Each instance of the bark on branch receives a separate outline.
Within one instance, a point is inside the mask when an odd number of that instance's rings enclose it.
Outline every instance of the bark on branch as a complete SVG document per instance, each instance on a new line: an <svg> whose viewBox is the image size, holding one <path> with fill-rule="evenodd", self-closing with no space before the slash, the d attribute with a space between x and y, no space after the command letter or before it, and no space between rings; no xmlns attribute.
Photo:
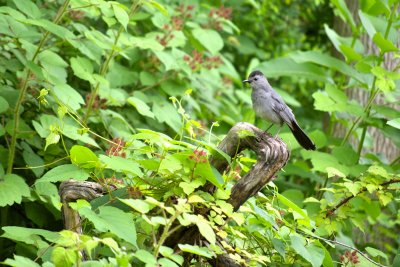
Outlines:
<svg viewBox="0 0 400 267"><path fill-rule="evenodd" d="M288 161L290 154L285 143L277 139L248 123L237 123L229 132L219 145L218 148L232 158L245 149L253 150L257 156L257 161L252 167L250 171L234 185L231 192L231 196L228 202L233 205L235 212L248 199L259 192L265 185L273 179L275 175ZM108 192L114 188L107 188L97 183L91 182L79 182L70 180L61 184L60 189L60 195L63 203L64 225L66 229L74 230L81 234L80 222L80 218L78 214L68 206L68 202L74 201L80 198L91 200ZM196 226L179 229L169 236L164 245L177 248L178 243L189 244L197 244L204 241ZM224 255L218 255L216 259L213 259L209 262L214 266L242 266L226 254ZM229 168L229 164L223 156L219 155L215 155L210 158L211 164L221 173L225 171ZM212 193L217 189L211 184L206 184L202 190ZM206 216L207 210L199 210L198 212Z"/></svg>

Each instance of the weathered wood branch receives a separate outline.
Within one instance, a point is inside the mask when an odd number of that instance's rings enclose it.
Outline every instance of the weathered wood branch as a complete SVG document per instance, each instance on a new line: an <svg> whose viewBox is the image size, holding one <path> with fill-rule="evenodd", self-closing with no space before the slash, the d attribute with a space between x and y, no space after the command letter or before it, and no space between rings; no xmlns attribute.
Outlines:
<svg viewBox="0 0 400 267"><path fill-rule="evenodd" d="M84 199L90 201L107 193L116 189L117 188L111 185L104 186L98 183L94 182L89 182L85 181L83 182L70 179L62 183L59 188L59 193L62 205L62 216L64 224L64 228L69 230L74 231L79 234L82 234L81 220L78 212L74 210L69 206L69 202L73 202L79 199Z"/></svg>
<svg viewBox="0 0 400 267"><path fill-rule="evenodd" d="M234 185L231 192L231 196L228 202L233 205L235 212L248 199L259 192L266 184L272 180L277 172L285 165L289 158L290 154L287 148L286 144L248 123L237 123L229 132L219 145L218 148L232 158L245 149L253 150L257 156L257 161L252 167L250 171ZM71 180L62 183L59 190L62 203L63 203L63 216L65 228L73 230L79 233L82 233L79 214L70 208L68 203L80 199L91 200L115 189L115 188L104 186L94 182L80 182ZM176 248L179 243L193 244L204 242L196 226L191 226L175 232L166 240L165 245ZM225 171L229 168L229 164L223 156L219 155L215 155L210 158L210 163L221 173ZM216 259L209 260L215 266L242 266L227 255L218 255ZM217 189L211 184L206 184L202 190L212 193ZM204 210L198 211L204 215L209 211L203 209Z"/></svg>

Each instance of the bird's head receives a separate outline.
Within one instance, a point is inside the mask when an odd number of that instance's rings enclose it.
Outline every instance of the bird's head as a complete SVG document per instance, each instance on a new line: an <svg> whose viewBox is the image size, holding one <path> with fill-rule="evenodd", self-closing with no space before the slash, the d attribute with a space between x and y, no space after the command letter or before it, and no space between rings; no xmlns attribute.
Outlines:
<svg viewBox="0 0 400 267"><path fill-rule="evenodd" d="M266 78L261 71L256 70L252 72L251 73L248 78L249 79L243 80L243 83L249 83L253 89L261 89L269 84Z"/></svg>

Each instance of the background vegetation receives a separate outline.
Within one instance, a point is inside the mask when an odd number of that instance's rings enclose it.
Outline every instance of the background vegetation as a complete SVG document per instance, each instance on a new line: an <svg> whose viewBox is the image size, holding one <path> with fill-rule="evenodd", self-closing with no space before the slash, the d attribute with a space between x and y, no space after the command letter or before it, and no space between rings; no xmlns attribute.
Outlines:
<svg viewBox="0 0 400 267"><path fill-rule="evenodd" d="M1 217L0 259L10 266L157 266L179 266L183 263L182 251L197 255L192 264L206 265L207 259L219 253L230 253L233 258L248 265L349 266L400 265L399 168L400 125L399 98L399 2L395 0L371 0L349 1L348 6L344 0L196 1L0 0L0 195ZM275 180L236 213L226 201L231 185L248 171L255 159L247 152L230 159L230 171L219 175L208 162L207 158L234 123L246 121L265 129L267 124L255 118L251 106L250 89L242 86L241 81L254 69L262 70L293 110L299 122L317 144L318 151L306 151L300 148L286 128L280 135L292 151L291 159ZM115 184L130 193L106 203L78 201L74 207L84 218L84 236L62 230L58 185L69 178ZM163 243L172 223L197 225L210 246L179 244L179 251L174 251ZM207 180L220 188L215 195L206 194L199 189ZM212 211L207 219L193 214L194 207L210 207ZM214 245L217 238L225 238L226 251L220 251ZM84 248L90 260L83 263L80 252ZM382 135L385 141L376 141L376 133Z"/></svg>

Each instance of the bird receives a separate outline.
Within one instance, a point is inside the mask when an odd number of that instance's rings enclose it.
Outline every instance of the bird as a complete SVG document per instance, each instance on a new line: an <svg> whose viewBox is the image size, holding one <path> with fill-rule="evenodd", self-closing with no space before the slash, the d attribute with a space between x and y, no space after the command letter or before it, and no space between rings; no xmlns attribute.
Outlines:
<svg viewBox="0 0 400 267"><path fill-rule="evenodd" d="M267 79L261 71L255 70L249 75L248 79L242 81L245 83L249 83L252 89L252 93L251 96L254 110L257 116L267 121L272 123L266 131L268 131L274 124L278 124L280 126L275 137L277 136L284 123L288 125L289 128L300 145L307 150L315 150L316 148L314 143L301 128L298 124L292 111L286 104L278 93L272 88Z"/></svg>

